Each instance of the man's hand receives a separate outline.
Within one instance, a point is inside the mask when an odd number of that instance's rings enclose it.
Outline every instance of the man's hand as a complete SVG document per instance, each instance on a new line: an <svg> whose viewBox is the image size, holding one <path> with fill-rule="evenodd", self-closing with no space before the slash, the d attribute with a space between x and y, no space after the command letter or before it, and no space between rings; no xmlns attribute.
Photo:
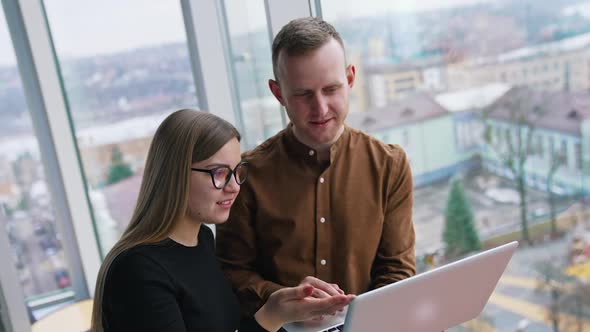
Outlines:
<svg viewBox="0 0 590 332"><path fill-rule="evenodd" d="M289 322L307 320L311 318L331 314L342 309L354 299L355 295L346 295L338 294L331 296L320 298L312 296L315 290L312 285L298 285L300 286L289 288L283 288L273 293L255 315L255 318L262 327L270 331L276 331L283 325Z"/></svg>
<svg viewBox="0 0 590 332"><path fill-rule="evenodd" d="M332 296L343 295L344 293L337 284L332 283L328 283L320 279L310 276L308 276L301 281L300 285L310 285L314 287L314 290L311 296L318 298L327 298ZM311 318L310 319L318 321L323 319L323 315L319 315ZM330 315L335 315L336 311L328 313ZM343 310L342 308L337 311L342 312Z"/></svg>
<svg viewBox="0 0 590 332"><path fill-rule="evenodd" d="M300 282L299 286L311 285L315 288L311 296L318 298L324 298L339 295L343 295L344 291L341 290L337 284L329 283L317 278L311 276L307 276Z"/></svg>

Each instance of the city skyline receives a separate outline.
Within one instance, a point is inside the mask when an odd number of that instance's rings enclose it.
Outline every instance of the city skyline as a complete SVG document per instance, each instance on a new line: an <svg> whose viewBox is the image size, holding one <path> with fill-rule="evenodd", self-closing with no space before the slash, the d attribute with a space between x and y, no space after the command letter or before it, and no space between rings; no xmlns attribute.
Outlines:
<svg viewBox="0 0 590 332"><path fill-rule="evenodd" d="M162 2L155 0L130 0L122 2L107 0L99 2L72 2L65 0L45 0L45 6L56 49L62 58L79 58L112 54L169 43L186 42L186 36L182 20L182 15L179 3ZM357 5L350 1L322 1L322 14L326 20L331 21L348 18L367 17L389 13L412 13L484 3L497 2L501 0L447 0L443 2L436 0L423 0L418 3L410 1L393 3L387 0L373 0ZM246 16L242 21L228 20L229 31L251 32L266 28L266 19L262 2L258 3L250 1L241 4ZM6 19L2 10L0 17L0 67L16 65L16 60L6 23ZM140 28L130 29L126 28L131 24L139 24ZM226 9L231 16L232 6L226 3ZM155 20L169 24L151 24ZM101 18L110 17L108 24ZM133 22L128 20L133 16ZM71 15L76 12L80 15ZM77 26L76 30L70 27Z"/></svg>

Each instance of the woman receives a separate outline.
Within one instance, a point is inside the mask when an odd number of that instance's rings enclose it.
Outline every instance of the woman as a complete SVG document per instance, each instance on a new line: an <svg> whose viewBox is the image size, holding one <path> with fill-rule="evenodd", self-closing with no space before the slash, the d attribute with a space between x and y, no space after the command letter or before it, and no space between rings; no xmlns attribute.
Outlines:
<svg viewBox="0 0 590 332"><path fill-rule="evenodd" d="M240 323L239 305L214 256L214 243L212 231L202 224L219 224L227 220L231 206L247 176L247 164L240 162L240 135L231 124L211 114L187 109L178 111L167 117L156 131L149 150L137 204L129 226L105 258L98 275L93 308L92 331L236 331L276 331L286 322L305 319L335 312L350 302L353 297L340 294L320 299L310 297L315 288L308 284L276 291L253 317ZM316 279L320 288L325 285Z"/></svg>

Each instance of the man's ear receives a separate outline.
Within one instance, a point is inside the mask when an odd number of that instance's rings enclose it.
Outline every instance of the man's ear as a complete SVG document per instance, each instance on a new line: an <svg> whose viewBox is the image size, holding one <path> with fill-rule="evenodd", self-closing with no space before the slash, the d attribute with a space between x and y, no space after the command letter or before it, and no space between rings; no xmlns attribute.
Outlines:
<svg viewBox="0 0 590 332"><path fill-rule="evenodd" d="M354 84L356 72L355 66L351 64L347 66L346 70L347 82L349 87L352 88Z"/></svg>
<svg viewBox="0 0 590 332"><path fill-rule="evenodd" d="M275 97L281 104L281 105L285 106L284 100L282 94L279 83L276 81L272 79L269 79L268 83L271 92Z"/></svg>

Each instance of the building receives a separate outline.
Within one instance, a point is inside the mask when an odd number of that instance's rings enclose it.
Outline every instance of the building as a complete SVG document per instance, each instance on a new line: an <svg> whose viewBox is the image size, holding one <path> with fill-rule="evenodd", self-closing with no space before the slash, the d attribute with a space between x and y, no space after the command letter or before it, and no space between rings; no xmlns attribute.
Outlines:
<svg viewBox="0 0 590 332"><path fill-rule="evenodd" d="M539 90L554 91L584 91L590 89L590 77L588 52L590 48L590 33L554 42L521 48L492 57L476 58L448 65L448 83L450 91L464 89L489 83L499 82L517 86L528 86Z"/></svg>
<svg viewBox="0 0 590 332"><path fill-rule="evenodd" d="M509 85L496 83L454 92L449 92L436 95L435 99L439 104L452 113L456 140L455 149L463 155L463 160L468 160L479 157L484 143L484 133L481 115L481 111L486 109L499 98L505 94L511 88Z"/></svg>
<svg viewBox="0 0 590 332"><path fill-rule="evenodd" d="M443 107L430 96L425 94L417 94L390 104L384 107L374 109L364 113L350 113L347 122L353 127L358 128L373 135L386 143L402 145L407 154L411 164L415 186L425 185L448 177L464 167L468 166L469 161L465 157L456 147L456 138L452 113Z"/></svg>
<svg viewBox="0 0 590 332"><path fill-rule="evenodd" d="M477 166L479 156L483 143L483 125L481 121L480 112L509 90L510 86L503 84L491 84L486 86L450 93L444 93L433 96L421 93L393 102L384 107L376 108L364 113L351 113L348 118L348 124L367 132L387 143L401 145L409 156L416 186L423 186L446 178L460 171Z"/></svg>
<svg viewBox="0 0 590 332"><path fill-rule="evenodd" d="M0 212L3 210L2 207L15 206L17 203L20 190L18 188L16 184L16 179L14 175L13 167L7 158L0 157Z"/></svg>
<svg viewBox="0 0 590 332"><path fill-rule="evenodd" d="M440 58L436 57L420 59L401 63L391 63L385 62L365 64L363 68L366 81L366 92L369 108L380 108L396 101L412 95L418 92L440 92L446 90L446 67Z"/></svg>
<svg viewBox="0 0 590 332"><path fill-rule="evenodd" d="M156 115L149 115L130 119L111 124L99 125L84 129L78 133L78 141L82 164L85 168L86 172L86 179L91 186L99 186L105 183L112 160L113 149L118 148L122 153L125 163L129 164L133 171L137 171L143 168L151 140L153 134L161 122L169 113L168 112Z"/></svg>
<svg viewBox="0 0 590 332"><path fill-rule="evenodd" d="M520 152L526 153L525 171L527 184L547 191L547 181L552 165L557 166L552 190L559 194L575 194L581 192L588 193L587 162L583 152L588 149L590 141L590 95L586 92L573 93L559 92L547 93L528 88L513 88L491 105L488 114L483 118L488 134L488 143L482 154L485 167L491 171L512 179L514 175L506 165L507 159Z"/></svg>

